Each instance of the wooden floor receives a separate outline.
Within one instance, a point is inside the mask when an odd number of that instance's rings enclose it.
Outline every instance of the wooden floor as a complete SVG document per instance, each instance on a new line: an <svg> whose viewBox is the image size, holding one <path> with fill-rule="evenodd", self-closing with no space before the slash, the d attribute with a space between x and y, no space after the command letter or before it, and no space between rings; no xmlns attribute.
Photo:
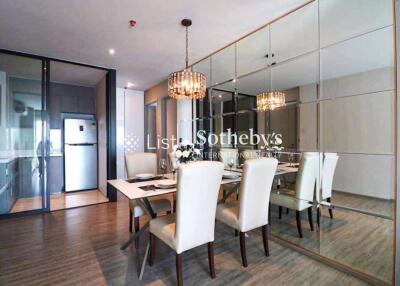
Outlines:
<svg viewBox="0 0 400 286"><path fill-rule="evenodd" d="M333 210L334 218L330 219L327 208L322 209L321 227L320 231L311 231L310 229L306 212L302 213L303 238L299 238L297 230L294 210L287 214L284 210L282 220L278 220L278 210L276 206L272 206L272 218L271 229L272 233L286 240L351 267L379 278L385 281L390 282L392 278L393 264L393 253L394 245L393 241L394 231L394 225L392 220L351 211L338 209ZM334 193L335 201L344 202L360 209L366 209L367 206L374 210L385 211L384 205L388 206L386 201L370 199L366 200L365 197L354 196L342 193ZM314 224L316 213L314 210Z"/></svg>
<svg viewBox="0 0 400 286"><path fill-rule="evenodd" d="M119 248L128 239L128 203L124 200L117 203L109 203L14 219L0 221L0 285L175 285L175 256L171 250L159 242L155 265L151 268L147 268L142 283L137 280L137 257L133 248L122 252ZM238 237L234 237L232 230L220 224L216 224L215 257L217 278L213 280L209 278L206 246L197 248L184 255L184 285L341 285L367 285L360 280L331 268L312 259L270 241L270 257L264 257L260 230L251 232L247 240L249 268L243 269L241 264ZM143 237L141 243L144 247L147 237Z"/></svg>
<svg viewBox="0 0 400 286"><path fill-rule="evenodd" d="M83 206L107 202L108 198L104 196L100 190L93 190L89 191L84 191L68 193L54 194L50 195L50 208L52 211L55 210L65 209ZM41 209L42 207L42 197L40 196L29 198L24 198L18 199L13 207L10 212L13 213L30 210Z"/></svg>

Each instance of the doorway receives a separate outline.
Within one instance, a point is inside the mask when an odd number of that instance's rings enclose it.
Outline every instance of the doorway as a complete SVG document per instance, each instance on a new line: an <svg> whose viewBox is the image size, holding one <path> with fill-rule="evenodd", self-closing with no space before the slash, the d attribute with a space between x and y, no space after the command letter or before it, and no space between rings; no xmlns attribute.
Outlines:
<svg viewBox="0 0 400 286"><path fill-rule="evenodd" d="M115 191L107 189L107 180L116 178L116 160L115 115L115 97L116 75L115 70L107 69L4 50L0 50L0 138L0 207L0 218L6 218L104 202L116 199ZM98 168L99 181L96 190L79 190L66 197L64 189L62 121L62 116L93 115L102 127L98 135L99 151L98 156L103 162ZM94 102L79 92L85 89L94 89ZM59 101L51 98L53 93L60 95Z"/></svg>

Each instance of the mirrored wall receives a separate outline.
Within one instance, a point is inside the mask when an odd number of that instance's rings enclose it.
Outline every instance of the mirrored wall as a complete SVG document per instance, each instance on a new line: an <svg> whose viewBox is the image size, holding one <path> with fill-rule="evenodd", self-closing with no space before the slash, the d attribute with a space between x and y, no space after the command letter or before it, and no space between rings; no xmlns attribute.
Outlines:
<svg viewBox="0 0 400 286"><path fill-rule="evenodd" d="M278 150L271 151L262 140L256 144L245 144L224 140L212 146L206 144L202 147L207 155L221 152L235 158L232 162L227 160L226 168L239 168L246 159L263 156L274 156L280 161L271 196L271 233L278 237L380 281L392 282L394 241L395 133L395 76L393 6L392 0L317 0L273 22L194 65L193 70L203 72L207 78L207 98L193 103L193 128L195 137L197 131L202 130L207 134L221 134L225 137L244 134L280 134L282 141ZM279 91L285 94L286 105L277 109L265 111L257 111L257 96L261 92ZM315 176L315 187L303 184L301 178Z"/></svg>

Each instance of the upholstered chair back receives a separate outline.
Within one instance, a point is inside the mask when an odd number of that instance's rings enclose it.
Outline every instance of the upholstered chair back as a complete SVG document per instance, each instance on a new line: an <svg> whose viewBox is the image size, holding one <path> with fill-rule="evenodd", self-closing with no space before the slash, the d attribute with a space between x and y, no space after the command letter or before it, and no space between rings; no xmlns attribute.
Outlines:
<svg viewBox="0 0 400 286"><path fill-rule="evenodd" d="M195 247L209 242L214 241L214 236L216 209L219 189L222 179L222 175L224 166L221 162L211 161L200 161L187 164L179 165L178 170L177 203L175 240L176 238L176 249L178 254Z"/></svg>
<svg viewBox="0 0 400 286"><path fill-rule="evenodd" d="M233 160L235 166L237 166L239 162L238 149L226 148L221 148L219 151L219 155L220 161L225 165L223 166L228 167L228 164Z"/></svg>
<svg viewBox="0 0 400 286"><path fill-rule="evenodd" d="M157 155L154 153L134 152L130 152L125 155L125 160L128 178L134 177L138 174L143 173L149 173L156 174L157 172Z"/></svg>
<svg viewBox="0 0 400 286"><path fill-rule="evenodd" d="M239 219L240 231L245 232L260 227L268 223L268 212L271 189L278 163L278 160L274 158L262 158L256 159L245 160L242 178L239 193Z"/></svg>
<svg viewBox="0 0 400 286"><path fill-rule="evenodd" d="M337 153L324 153L324 158L322 170L322 199L330 198L332 195L332 188L334 175L337 163L339 157L338 157Z"/></svg>
<svg viewBox="0 0 400 286"><path fill-rule="evenodd" d="M319 157L320 157L318 152L304 152L301 157L299 168L296 179L296 198L300 200L313 201L314 197L315 186L317 179L319 171Z"/></svg>

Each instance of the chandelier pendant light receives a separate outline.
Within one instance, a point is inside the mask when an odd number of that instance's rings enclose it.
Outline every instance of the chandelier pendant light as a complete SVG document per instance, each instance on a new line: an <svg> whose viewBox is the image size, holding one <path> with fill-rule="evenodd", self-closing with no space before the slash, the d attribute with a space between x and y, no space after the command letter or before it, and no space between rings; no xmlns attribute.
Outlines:
<svg viewBox="0 0 400 286"><path fill-rule="evenodd" d="M275 91L272 91L268 92L263 92L257 95L257 110L260 111L268 111L273 110L277 108L282 107L286 105L285 100L285 95L283 92Z"/></svg>
<svg viewBox="0 0 400 286"><path fill-rule="evenodd" d="M188 27L191 26L192 22L190 19L185 19L180 22L186 29L186 64L184 70L175 72L169 75L168 80L168 94L171 98L180 100L181 99L201 99L205 97L206 91L206 77L202 73L191 71L188 64Z"/></svg>
<svg viewBox="0 0 400 286"><path fill-rule="evenodd" d="M269 84L270 91L266 91L259 93L256 97L257 112L258 111L271 111L284 106L286 105L285 94L285 93L278 91L272 91L272 65L270 65L269 80ZM271 38L271 29L269 29L269 38ZM271 41L269 44L269 50L271 50Z"/></svg>

